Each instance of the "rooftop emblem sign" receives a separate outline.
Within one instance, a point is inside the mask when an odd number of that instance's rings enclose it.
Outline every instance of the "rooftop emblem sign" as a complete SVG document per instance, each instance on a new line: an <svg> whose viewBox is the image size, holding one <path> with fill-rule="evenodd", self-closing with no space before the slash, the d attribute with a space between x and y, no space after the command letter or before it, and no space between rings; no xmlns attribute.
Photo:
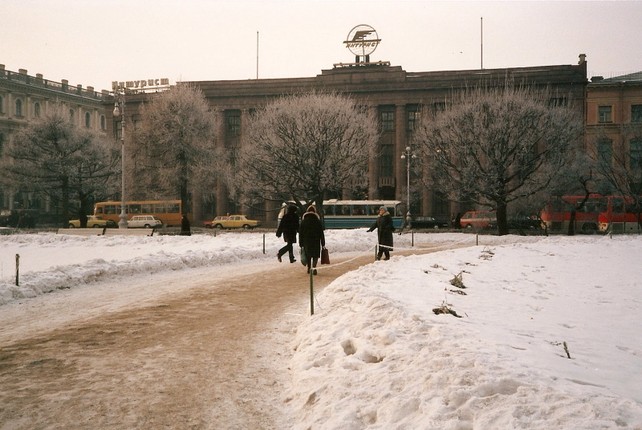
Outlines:
<svg viewBox="0 0 642 430"><path fill-rule="evenodd" d="M343 42L352 53L356 56L366 56L374 52L381 40L378 37L376 30L372 27L364 23L353 28L349 33L347 39Z"/></svg>

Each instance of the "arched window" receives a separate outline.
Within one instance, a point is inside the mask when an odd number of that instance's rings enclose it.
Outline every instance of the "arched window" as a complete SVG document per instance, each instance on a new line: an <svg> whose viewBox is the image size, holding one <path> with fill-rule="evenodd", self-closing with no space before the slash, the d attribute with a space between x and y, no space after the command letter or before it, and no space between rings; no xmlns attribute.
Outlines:
<svg viewBox="0 0 642 430"><path fill-rule="evenodd" d="M41 114L40 104L37 102L35 103L34 104L34 116L37 118L39 118Z"/></svg>
<svg viewBox="0 0 642 430"><path fill-rule="evenodd" d="M20 117L22 117L23 116L22 111L22 101L21 99L17 99L15 102L15 116Z"/></svg>
<svg viewBox="0 0 642 430"><path fill-rule="evenodd" d="M91 116L90 112L86 112L85 115L85 126L86 128L90 128L91 126Z"/></svg>
<svg viewBox="0 0 642 430"><path fill-rule="evenodd" d="M101 130L106 130L106 117L103 115L101 115L100 118L100 126Z"/></svg>

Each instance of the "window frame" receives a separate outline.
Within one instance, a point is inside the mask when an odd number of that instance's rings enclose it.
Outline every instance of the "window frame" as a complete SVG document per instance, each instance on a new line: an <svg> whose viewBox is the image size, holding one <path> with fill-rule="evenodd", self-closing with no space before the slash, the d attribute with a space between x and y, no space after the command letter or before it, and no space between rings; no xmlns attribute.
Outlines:
<svg viewBox="0 0 642 430"><path fill-rule="evenodd" d="M597 115L598 123L612 123L613 121L613 109L612 105L598 105L597 109Z"/></svg>

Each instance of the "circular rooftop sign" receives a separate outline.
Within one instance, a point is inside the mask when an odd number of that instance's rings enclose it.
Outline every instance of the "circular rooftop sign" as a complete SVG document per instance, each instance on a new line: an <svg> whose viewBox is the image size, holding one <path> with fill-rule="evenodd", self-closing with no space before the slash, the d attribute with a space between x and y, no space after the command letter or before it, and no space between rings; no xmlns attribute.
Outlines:
<svg viewBox="0 0 642 430"><path fill-rule="evenodd" d="M349 33L347 38L344 42L349 50L356 56L364 56L369 55L374 52L380 41L376 31L373 27L362 23L361 25L355 26Z"/></svg>

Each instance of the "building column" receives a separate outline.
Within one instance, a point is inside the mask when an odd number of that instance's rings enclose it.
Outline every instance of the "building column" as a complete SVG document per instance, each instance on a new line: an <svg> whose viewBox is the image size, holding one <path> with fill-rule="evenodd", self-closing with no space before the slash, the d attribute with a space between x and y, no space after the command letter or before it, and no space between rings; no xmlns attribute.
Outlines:
<svg viewBox="0 0 642 430"><path fill-rule="evenodd" d="M368 199L377 199L379 196L378 190L379 184L379 158L378 154L380 147L378 140L371 148L368 159ZM378 106L374 105L369 108L374 112L375 121L379 122L378 115Z"/></svg>
<svg viewBox="0 0 642 430"><path fill-rule="evenodd" d="M407 145L406 132L406 116L405 105L397 105L395 111L395 141L394 145L395 169L395 199L403 201L405 208L406 196L407 168L406 164L408 160L400 159ZM410 209L406 208L405 213Z"/></svg>
<svg viewBox="0 0 642 430"><path fill-rule="evenodd" d="M215 191L216 213L213 215L223 215L227 214L229 210L228 203L228 195L227 188L223 182L217 178ZM225 149L225 124L224 111L222 110L215 111L216 117L216 121L220 126L218 129L218 134L216 138L216 146Z"/></svg>

